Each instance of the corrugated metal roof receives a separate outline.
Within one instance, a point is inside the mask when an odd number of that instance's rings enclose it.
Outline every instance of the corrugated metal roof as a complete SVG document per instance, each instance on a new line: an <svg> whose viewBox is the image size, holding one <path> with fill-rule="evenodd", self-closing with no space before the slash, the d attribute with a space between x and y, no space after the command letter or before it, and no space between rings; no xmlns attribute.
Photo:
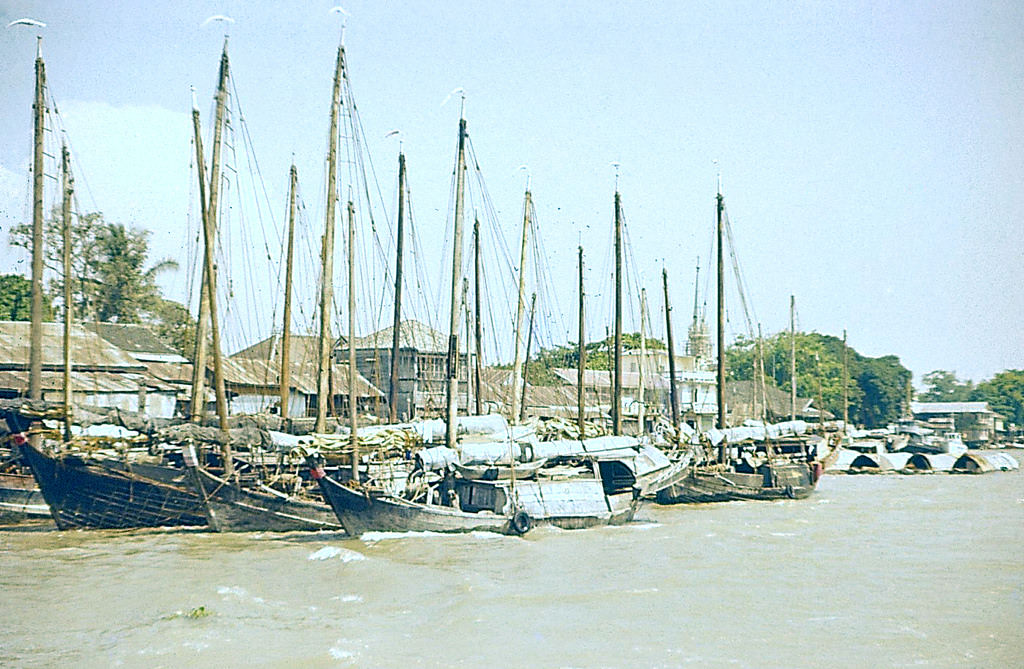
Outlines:
<svg viewBox="0 0 1024 669"><path fill-rule="evenodd" d="M245 387L265 389L276 389L280 382L280 359L270 360L232 356L224 359L224 372L226 385L237 387ZM307 395L317 394L317 370L313 365L302 362L290 363L291 370L290 381L294 390ZM348 364L333 364L332 368L333 382L336 394L345 395L348 391ZM381 397L385 395L357 372L355 380L357 394L361 397Z"/></svg>
<svg viewBox="0 0 1024 669"><path fill-rule="evenodd" d="M71 350L72 364L75 369L117 371L144 370L145 366L126 352L108 342L98 335L78 325L73 325L71 331ZM30 323L22 321L0 321L0 369L27 369L29 361L30 333ZM63 323L42 323L42 359L44 368L63 368Z"/></svg>
<svg viewBox="0 0 1024 669"><path fill-rule="evenodd" d="M586 369L584 373L584 386L603 388L610 388L612 384L612 376L610 370L596 370ZM647 376L644 380L646 390L669 390L669 384L666 378L659 374ZM640 372L622 372L622 388L635 389L639 388ZM556 368L553 372L567 383L576 385L578 377L578 369Z"/></svg>
<svg viewBox="0 0 1024 669"><path fill-rule="evenodd" d="M919 402L913 401L911 404L911 411L915 414L939 414L962 413L991 413L991 410L987 402Z"/></svg>
<svg viewBox="0 0 1024 669"><path fill-rule="evenodd" d="M411 348L421 352L436 353L446 353L448 349L448 336L420 322L413 320L400 321L399 327L401 348ZM354 339L357 348L388 348L392 347L393 332L394 328L391 326L365 336Z"/></svg>
<svg viewBox="0 0 1024 669"><path fill-rule="evenodd" d="M127 394L138 393L140 386L141 375L104 372L72 372L71 379L74 392L99 393L122 393ZM13 390L26 394L28 387L28 372L18 371L0 371L0 388ZM59 372L44 371L41 378L42 390L46 391L61 390L64 386L63 374Z"/></svg>
<svg viewBox="0 0 1024 669"><path fill-rule="evenodd" d="M575 385L543 386L528 384L524 392L527 407L576 407L577 402L576 389ZM511 382L512 370L487 368L482 370L481 379L482 390L481 394L484 401L500 403L505 406L510 406L511 400Z"/></svg>
<svg viewBox="0 0 1024 669"><path fill-rule="evenodd" d="M160 339L149 327L139 324L132 324L101 322L81 323L84 328L97 334L105 340L120 349L136 355L165 356L180 358L179 362L186 360L175 350Z"/></svg>
<svg viewBox="0 0 1024 669"><path fill-rule="evenodd" d="M290 351L289 357L292 364L313 363L318 359L319 336L299 335L294 333L290 335L289 344ZM280 334L274 334L269 337L230 356L234 359L244 358L268 360L280 357L281 342L283 338Z"/></svg>

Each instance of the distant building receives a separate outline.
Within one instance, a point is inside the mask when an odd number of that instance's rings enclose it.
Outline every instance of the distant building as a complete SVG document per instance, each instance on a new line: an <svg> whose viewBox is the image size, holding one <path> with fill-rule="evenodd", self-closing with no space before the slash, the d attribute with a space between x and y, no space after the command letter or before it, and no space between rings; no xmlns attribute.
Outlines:
<svg viewBox="0 0 1024 669"><path fill-rule="evenodd" d="M575 420L578 414L578 403L576 386L567 384L539 386L527 383L523 391L522 403L525 408L526 417L550 418L559 417ZM487 368L482 371L481 386L481 395L484 413L501 413L507 416L511 409L512 381L512 369ZM597 394L591 389L584 396L584 417L589 420L601 418L605 413L600 404Z"/></svg>
<svg viewBox="0 0 1024 669"><path fill-rule="evenodd" d="M114 408L143 413L156 417L169 417L174 414L177 388L151 375L144 363L92 331L80 325L72 325L70 340L73 402L77 404ZM10 398L26 396L28 391L30 323L21 321L0 321L0 397ZM42 388L44 401L62 402L64 389L63 323L42 323Z"/></svg>
<svg viewBox="0 0 1024 669"><path fill-rule="evenodd" d="M999 433L1004 431L1004 417L992 410L987 402L911 402L911 410L915 419L924 422L927 426L937 430L954 430L960 433L965 443L972 447L981 447L997 441Z"/></svg>
<svg viewBox="0 0 1024 669"><path fill-rule="evenodd" d="M234 414L280 412L281 354L282 335L276 334L226 358L224 362L225 387L230 396L229 411ZM292 418L314 417L317 412L319 344L319 337L292 334L290 338L289 366L290 370L288 415ZM330 413L341 416L348 415L349 397L348 364L338 363L336 354L329 369L328 382L331 394L328 404ZM382 400L383 393L357 372L355 380L357 406L360 412L375 412ZM208 378L212 384L212 373L208 370Z"/></svg>
<svg viewBox="0 0 1024 669"><path fill-rule="evenodd" d="M399 420L442 415L447 404L448 336L416 320L404 320L399 325L399 358L397 392L397 416ZM391 363L394 326L354 339L357 370L373 385L383 392L382 416L387 416L391 371ZM458 391L457 398L459 411L463 413L472 401L469 380L471 356L460 352L457 364ZM335 349L339 360L346 360L348 353L347 344L342 340Z"/></svg>
<svg viewBox="0 0 1024 669"><path fill-rule="evenodd" d="M727 381L726 388L727 421L732 425L737 425L746 420L763 420L766 414L770 422L788 421L792 416L791 394L767 383L763 389L752 381L745 381ZM835 417L828 411L821 412L818 408L813 406L813 399L796 397L796 419L817 423L821 420L831 420Z"/></svg>

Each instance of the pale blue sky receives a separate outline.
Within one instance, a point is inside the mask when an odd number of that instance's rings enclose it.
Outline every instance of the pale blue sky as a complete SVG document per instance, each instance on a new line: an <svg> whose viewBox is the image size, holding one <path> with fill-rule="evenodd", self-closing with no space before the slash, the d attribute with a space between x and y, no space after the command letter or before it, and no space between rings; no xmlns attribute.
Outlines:
<svg viewBox="0 0 1024 669"><path fill-rule="evenodd" d="M688 322L696 256L706 260L713 219L717 159L750 298L768 333L787 326L789 294L796 293L801 328L838 335L846 328L853 346L867 355L895 354L918 375L941 367L977 381L1005 368L1024 368L1024 250L1019 238L1024 230L1024 5L1015 2L801 3L442 2L390 3L349 0L345 42L355 92L384 196L393 202L396 140L383 137L392 128L402 129L424 249L437 256L445 226L458 106L440 103L455 86L466 89L468 126L487 182L510 242L519 217L526 164L565 325L574 334L575 248L581 240L588 253L590 292L603 292L612 218L613 162L621 163L620 187L639 270L657 312L662 262L669 268L679 332ZM46 22L43 47L51 92L61 107L88 193L82 207L153 230L156 253L184 258L189 203L189 85L196 85L206 126L224 29L200 25L211 13L232 15L230 47L235 84L269 194L274 226L283 218L287 168L294 152L311 218L319 226L329 90L339 25L329 2L292 3L222 2L127 3L14 1L0 9L3 24L26 15ZM14 27L0 32L0 144L0 234L27 216L35 30ZM595 300L590 337L602 336L604 302ZM23 268L23 254L0 247L0 264ZM167 281L171 293L187 284L182 276Z"/></svg>

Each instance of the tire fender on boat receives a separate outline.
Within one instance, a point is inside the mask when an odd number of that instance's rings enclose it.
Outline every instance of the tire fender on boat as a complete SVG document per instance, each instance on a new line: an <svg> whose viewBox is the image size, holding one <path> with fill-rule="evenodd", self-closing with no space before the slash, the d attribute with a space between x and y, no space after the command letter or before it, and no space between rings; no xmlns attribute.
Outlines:
<svg viewBox="0 0 1024 669"><path fill-rule="evenodd" d="M511 528L517 535L522 535L529 531L532 527L532 520L526 511L520 509L514 513L510 522Z"/></svg>

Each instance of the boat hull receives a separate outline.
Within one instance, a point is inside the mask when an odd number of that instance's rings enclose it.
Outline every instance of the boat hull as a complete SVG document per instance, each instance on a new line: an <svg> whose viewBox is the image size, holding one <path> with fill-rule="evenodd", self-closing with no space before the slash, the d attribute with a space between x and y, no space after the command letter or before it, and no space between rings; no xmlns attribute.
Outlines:
<svg viewBox="0 0 1024 669"><path fill-rule="evenodd" d="M678 479L657 492L655 498L658 504L704 503L743 500L777 500L806 498L813 492L816 482L812 470L805 463L785 463L772 465L770 471L747 473L708 467L694 467L682 473Z"/></svg>
<svg viewBox="0 0 1024 669"><path fill-rule="evenodd" d="M25 442L21 446L23 456L31 469L58 529L126 529L156 527L205 526L207 522L201 498L185 486L144 477L126 469L122 471L70 457L56 458ZM174 470L164 467L170 475Z"/></svg>
<svg viewBox="0 0 1024 669"><path fill-rule="evenodd" d="M372 494L354 489L321 473L313 472L325 498L333 509L345 531L352 536L359 536L367 532L377 531L394 532L428 532L461 533L480 531L496 532L503 534L521 534L514 526L512 518L486 511L468 512L448 507L415 503L397 497Z"/></svg>
<svg viewBox="0 0 1024 669"><path fill-rule="evenodd" d="M264 531L278 532L299 531L342 530L341 525L333 509L327 504L241 487L237 484L226 481L199 467L191 467L194 486L206 505L208 522L211 529L220 532L241 532Z"/></svg>
<svg viewBox="0 0 1024 669"><path fill-rule="evenodd" d="M534 525L550 525L564 529L583 529L605 525L621 525L631 521L640 505L639 495L631 489L621 492L606 493L600 479L562 480L549 480L539 479L535 481L521 481L516 484L516 499L518 504L530 517Z"/></svg>

